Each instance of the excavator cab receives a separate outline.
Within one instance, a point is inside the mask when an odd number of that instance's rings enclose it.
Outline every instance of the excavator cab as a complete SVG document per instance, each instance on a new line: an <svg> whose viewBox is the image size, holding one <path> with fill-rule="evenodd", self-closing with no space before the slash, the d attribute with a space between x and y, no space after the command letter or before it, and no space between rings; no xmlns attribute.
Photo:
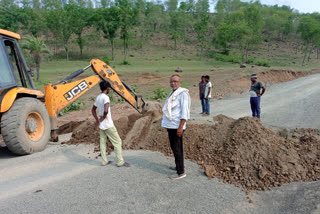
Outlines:
<svg viewBox="0 0 320 214"><path fill-rule="evenodd" d="M35 89L31 76L33 76L33 71L27 67L17 41L21 38L19 34L0 29L0 120L1 134L6 145L14 153L24 155L44 150L50 138L57 142L58 138L56 132L58 128L57 121L57 116L62 110L103 80L109 82L113 90L141 114L144 110L145 103L141 96L136 95L125 83L120 80L116 72L108 65L102 61L97 59L91 60L88 66L73 73L60 82L52 84L47 84L42 87L44 92ZM73 81L71 80L89 68L93 69L93 75L79 80Z"/></svg>
<svg viewBox="0 0 320 214"><path fill-rule="evenodd" d="M9 149L16 154L28 154L43 150L48 142L50 135L50 120L45 105L43 104L45 93L35 89L31 76L33 75L33 71L27 67L18 43L21 38L20 35L12 32L0 29L0 106L1 133L4 141Z"/></svg>
<svg viewBox="0 0 320 214"><path fill-rule="evenodd" d="M0 66L1 70L0 89L2 91L14 87L19 87L17 86L34 89L33 81L29 75L33 75L31 69L28 69L24 59L22 55L18 44L17 39L20 39L19 35L4 31L5 30L0 30Z"/></svg>

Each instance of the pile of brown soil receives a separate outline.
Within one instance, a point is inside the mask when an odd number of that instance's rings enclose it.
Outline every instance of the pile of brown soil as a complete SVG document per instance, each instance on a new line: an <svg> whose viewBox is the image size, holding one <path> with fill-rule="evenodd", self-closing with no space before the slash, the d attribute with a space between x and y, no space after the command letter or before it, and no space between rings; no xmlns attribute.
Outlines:
<svg viewBox="0 0 320 214"><path fill-rule="evenodd" d="M320 134L318 130L306 129L286 130L280 129L273 131L264 127L258 119L247 117L236 120L220 115L214 118L217 124L213 125L189 124L184 135L184 145L185 157L200 164L209 178L216 177L221 179L225 182L233 184L245 190L263 190L286 183L297 181L312 181L320 179ZM170 156L172 155L166 130L161 127L161 111L148 111L145 115L134 114L115 121L115 125L123 141L123 149L138 149L158 151ZM88 143L93 143L99 146L99 132L92 122L85 122L74 131L72 139L68 142L69 144ZM109 145L108 152L113 148Z"/></svg>
<svg viewBox="0 0 320 214"><path fill-rule="evenodd" d="M311 74L307 72L297 72L289 70L275 70L271 69L271 70L264 72L260 72L257 74L258 78L258 80L262 82L265 87L268 87L269 85L276 84L293 80ZM231 93L244 93L249 91L250 85L251 84L249 76L245 76L240 78L228 81L228 85L233 87L228 87L224 92L223 96L217 96L215 97L221 98L225 95Z"/></svg>
<svg viewBox="0 0 320 214"><path fill-rule="evenodd" d="M212 91L214 99L222 99L226 95L232 93L245 93L249 91L251 83L250 78L250 74L257 73L258 77L258 80L262 82L264 86L268 87L273 84L276 84L293 80L307 75L319 73L320 71L319 69L315 69L308 72L303 72L288 70L277 70L271 69L266 71L260 72L265 69L262 69L257 67L252 69L246 69L241 72L233 70L227 69L228 70L221 69L208 73L209 75L213 77L211 81L213 85ZM189 86L190 93L193 98L198 98L198 83L190 88ZM189 81L193 82L196 78L197 79L201 77L197 74L198 76L194 75L191 79L189 76Z"/></svg>

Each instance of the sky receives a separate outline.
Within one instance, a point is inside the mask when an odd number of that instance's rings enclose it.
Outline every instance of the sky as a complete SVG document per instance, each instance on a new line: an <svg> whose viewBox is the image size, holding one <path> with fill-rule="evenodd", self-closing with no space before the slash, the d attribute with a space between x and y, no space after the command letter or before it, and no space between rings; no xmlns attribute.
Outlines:
<svg viewBox="0 0 320 214"><path fill-rule="evenodd" d="M292 8L296 9L301 13L308 13L319 12L320 14L320 0L260 0L261 4L271 5L275 5L277 4L280 6L284 5L289 6ZM249 0L245 0L247 1Z"/></svg>

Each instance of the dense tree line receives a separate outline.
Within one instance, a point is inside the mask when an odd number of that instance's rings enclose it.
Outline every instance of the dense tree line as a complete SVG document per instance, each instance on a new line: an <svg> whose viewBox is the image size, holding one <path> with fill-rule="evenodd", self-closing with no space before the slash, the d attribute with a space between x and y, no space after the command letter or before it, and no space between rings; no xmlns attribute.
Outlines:
<svg viewBox="0 0 320 214"><path fill-rule="evenodd" d="M242 63L248 61L248 52L263 41L269 44L273 41L294 41L298 49L304 51L303 63L310 59L313 52L317 53L315 57L319 58L320 52L320 14L302 14L286 6L271 6L261 5L258 1L249 3L238 0L216 0L215 13L209 13L209 0L190 0L180 1L176 0L158 1L134 0L0 0L0 28L23 33L38 38L48 38L48 34L61 43L55 42L53 53L56 54L58 46L62 44L65 52L65 58L69 59L70 38L76 37L76 42L79 47L79 55L82 55L86 43L83 33L86 29L99 32L108 42L112 50L111 58L114 59L115 40L121 39L124 61L126 59L130 42L133 38L141 40L140 47L161 32L167 39L172 41L172 49L178 49L181 43L196 45L201 56L213 51L223 54L228 55L235 51L240 55Z"/></svg>

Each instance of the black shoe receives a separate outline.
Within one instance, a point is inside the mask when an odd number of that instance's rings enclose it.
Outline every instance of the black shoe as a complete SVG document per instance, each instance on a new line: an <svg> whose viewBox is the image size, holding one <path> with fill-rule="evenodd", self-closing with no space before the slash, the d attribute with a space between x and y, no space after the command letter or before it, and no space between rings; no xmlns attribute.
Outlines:
<svg viewBox="0 0 320 214"><path fill-rule="evenodd" d="M182 173L184 174L175 175L170 178L173 180L178 180L186 177L186 173Z"/></svg>

